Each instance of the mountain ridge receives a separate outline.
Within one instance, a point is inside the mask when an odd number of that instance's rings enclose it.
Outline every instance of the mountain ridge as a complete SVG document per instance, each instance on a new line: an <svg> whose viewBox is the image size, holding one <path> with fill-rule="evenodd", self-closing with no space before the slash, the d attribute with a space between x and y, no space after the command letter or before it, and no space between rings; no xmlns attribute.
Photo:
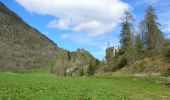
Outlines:
<svg viewBox="0 0 170 100"><path fill-rule="evenodd" d="M95 61L98 60L94 57L87 51L83 49L77 49L77 51L75 51L71 52L65 49L58 47L56 43L55 43L43 34L36 29L30 26L29 24L25 23L25 21L12 11L6 7L3 3L0 3L0 55L0 71L1 71L23 72L32 69L44 67L48 67L52 68L50 73L60 75L64 75L63 69L65 72L67 68L68 69L72 67L71 65L74 64L81 59L81 66L78 67L86 66L87 67L91 61Z"/></svg>

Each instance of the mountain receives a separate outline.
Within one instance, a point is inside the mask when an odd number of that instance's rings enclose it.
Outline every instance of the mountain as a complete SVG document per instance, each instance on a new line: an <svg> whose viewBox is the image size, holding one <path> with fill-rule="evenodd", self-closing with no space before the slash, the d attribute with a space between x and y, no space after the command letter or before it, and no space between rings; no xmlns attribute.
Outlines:
<svg viewBox="0 0 170 100"><path fill-rule="evenodd" d="M57 56L64 53L66 53L66 50L60 48L52 41L42 34L37 30L33 28L26 23L18 16L13 12L7 8L4 4L0 3L0 70L3 71L11 71L15 72L23 70L41 67L46 66L50 66L54 65L55 61L61 57Z"/></svg>
<svg viewBox="0 0 170 100"><path fill-rule="evenodd" d="M77 67L86 67L93 61L99 61L94 57L90 54L90 53L83 49L78 49L77 51L71 52L67 50L58 47L54 42L49 39L44 35L26 23L18 16L12 11L5 6L4 4L0 3L0 71L24 72L26 71L26 72L33 69L37 69L45 67L50 67L51 69L51 73L58 75L64 75L65 72L79 62L80 64L81 65ZM75 68L74 72L78 70L76 69Z"/></svg>

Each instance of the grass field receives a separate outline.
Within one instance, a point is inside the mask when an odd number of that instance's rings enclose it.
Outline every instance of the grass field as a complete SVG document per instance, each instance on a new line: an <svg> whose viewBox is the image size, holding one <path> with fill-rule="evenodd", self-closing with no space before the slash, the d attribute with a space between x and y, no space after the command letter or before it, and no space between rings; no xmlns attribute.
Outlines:
<svg viewBox="0 0 170 100"><path fill-rule="evenodd" d="M44 75L32 74L22 74L6 73L0 72L0 100L54 100L170 100L170 88L161 83L167 82L166 80L162 78L146 77L81 77L60 77Z"/></svg>

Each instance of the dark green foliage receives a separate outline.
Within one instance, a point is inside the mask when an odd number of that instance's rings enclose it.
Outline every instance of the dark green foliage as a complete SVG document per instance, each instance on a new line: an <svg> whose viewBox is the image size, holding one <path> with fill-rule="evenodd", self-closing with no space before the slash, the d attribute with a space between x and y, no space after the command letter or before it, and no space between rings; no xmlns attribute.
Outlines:
<svg viewBox="0 0 170 100"><path fill-rule="evenodd" d="M83 68L79 68L79 75L82 77L84 74L84 69Z"/></svg>
<svg viewBox="0 0 170 100"><path fill-rule="evenodd" d="M122 57L118 65L118 69L120 69L126 66L127 64L127 60L124 56L123 59Z"/></svg>
<svg viewBox="0 0 170 100"><path fill-rule="evenodd" d="M134 60L134 52L133 37L133 33L132 35L133 29L131 23L132 19L133 21L133 16L128 12L126 11L124 14L123 18L122 27L122 28L120 36L121 37L120 42L121 46L120 50L122 53L125 58L126 56L127 64L131 67L132 64Z"/></svg>
<svg viewBox="0 0 170 100"><path fill-rule="evenodd" d="M143 52L143 49L142 38L140 34L137 34L134 38L134 45L131 52L133 53L133 57L134 61L138 59L140 59L141 56Z"/></svg>
<svg viewBox="0 0 170 100"><path fill-rule="evenodd" d="M71 55L70 51L67 52L68 59L70 62L71 59Z"/></svg>
<svg viewBox="0 0 170 100"><path fill-rule="evenodd" d="M131 24L131 22L133 19L133 17L129 12L125 11L124 15L122 20L123 20L122 24L121 25L122 27L120 35L120 44L121 46L117 49L119 50L115 52L114 47L107 48L106 51L106 63L108 67L104 67L104 70L107 71L114 71L122 68L126 66L126 65L130 65L130 67L134 59L134 44L132 32L133 32L133 28Z"/></svg>
<svg viewBox="0 0 170 100"><path fill-rule="evenodd" d="M141 36L142 35L138 34L137 35L135 38L135 48L137 52L137 53L141 53L142 51L142 47L143 49L142 44Z"/></svg>
<svg viewBox="0 0 170 100"><path fill-rule="evenodd" d="M95 72L97 68L98 64L98 60L91 60L91 62L90 62L88 67L87 68L87 75L90 75L88 76L93 75L94 75Z"/></svg>
<svg viewBox="0 0 170 100"><path fill-rule="evenodd" d="M120 34L120 38L121 50L124 55L128 50L129 46L131 46L131 42L132 30L132 26L130 22L133 18L133 17L129 12L125 11L123 18L123 21L121 27L122 25L122 29Z"/></svg>
<svg viewBox="0 0 170 100"><path fill-rule="evenodd" d="M94 74L92 63L90 63L87 69L87 75L89 75L89 76Z"/></svg>

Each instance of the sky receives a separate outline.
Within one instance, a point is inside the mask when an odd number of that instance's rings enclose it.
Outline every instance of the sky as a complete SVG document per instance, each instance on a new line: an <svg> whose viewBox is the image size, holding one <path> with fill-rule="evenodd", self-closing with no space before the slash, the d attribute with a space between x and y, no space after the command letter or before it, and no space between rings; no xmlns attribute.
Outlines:
<svg viewBox="0 0 170 100"><path fill-rule="evenodd" d="M152 5L156 9L156 13L158 16L158 21L161 25L161 28L166 38L170 38L170 16L169 18L170 12L170 0L0 0L4 4L18 15L26 22L31 26L37 29L42 33L52 40L60 47L74 52L78 48L82 48L88 51L97 58L101 60L105 58L105 50L108 46L108 45L116 47L119 45L120 33L121 28L120 25L123 14L125 10L131 12L134 16L135 20L133 21L133 25L136 30L138 30L139 23L144 17L145 11L148 5Z"/></svg>

